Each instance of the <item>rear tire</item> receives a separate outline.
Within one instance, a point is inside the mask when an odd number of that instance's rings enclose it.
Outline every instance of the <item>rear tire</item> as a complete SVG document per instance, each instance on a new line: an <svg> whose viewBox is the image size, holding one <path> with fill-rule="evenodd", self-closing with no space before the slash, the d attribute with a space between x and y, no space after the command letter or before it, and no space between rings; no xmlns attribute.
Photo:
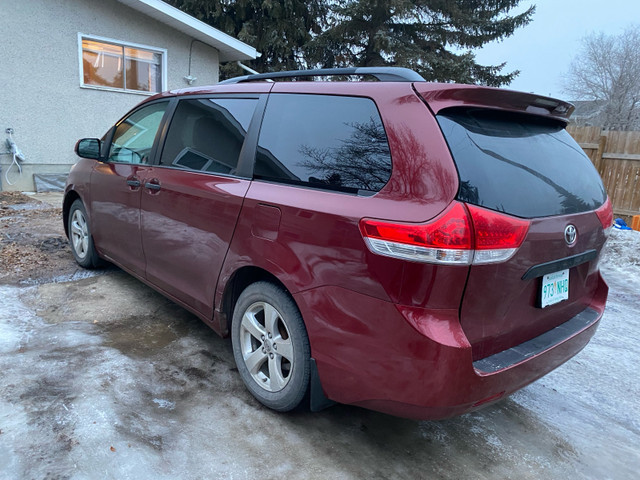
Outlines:
<svg viewBox="0 0 640 480"><path fill-rule="evenodd" d="M72 204L69 211L68 220L68 229L69 241L72 252L77 263L84 268L91 269L99 267L102 263L95 248L85 207L80 199L76 199Z"/></svg>
<svg viewBox="0 0 640 480"><path fill-rule="evenodd" d="M234 357L240 375L246 387L259 402L273 410L284 412L292 410L300 404L309 389L310 365L310 348L307 333L300 313L294 301L286 291L270 282L261 281L248 286L239 297L234 309L231 332Z"/></svg>

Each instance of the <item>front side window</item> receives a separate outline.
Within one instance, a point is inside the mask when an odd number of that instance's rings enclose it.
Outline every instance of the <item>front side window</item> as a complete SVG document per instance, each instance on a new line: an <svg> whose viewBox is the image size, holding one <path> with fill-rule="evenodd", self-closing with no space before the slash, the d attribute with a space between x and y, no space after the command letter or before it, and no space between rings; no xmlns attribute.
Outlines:
<svg viewBox="0 0 640 480"><path fill-rule="evenodd" d="M234 174L237 166L240 152L258 100L251 98L204 98L202 99L180 100L170 125L160 162L164 166L215 173Z"/></svg>
<svg viewBox="0 0 640 480"><path fill-rule="evenodd" d="M169 102L163 101L150 104L139 109L122 121L116 128L112 141L108 158L110 162L137 164L146 164L151 162L150 156L154 141L167 106Z"/></svg>
<svg viewBox="0 0 640 480"><path fill-rule="evenodd" d="M378 192L390 179L392 166L387 137L376 106L370 98L300 94L270 94L260 133L254 173L255 178L350 193L365 193Z"/></svg>
<svg viewBox="0 0 640 480"><path fill-rule="evenodd" d="M81 86L92 88L103 88L111 90L120 90L133 93L156 93L162 91L166 52L162 49L134 45L91 37L80 36L81 62Z"/></svg>

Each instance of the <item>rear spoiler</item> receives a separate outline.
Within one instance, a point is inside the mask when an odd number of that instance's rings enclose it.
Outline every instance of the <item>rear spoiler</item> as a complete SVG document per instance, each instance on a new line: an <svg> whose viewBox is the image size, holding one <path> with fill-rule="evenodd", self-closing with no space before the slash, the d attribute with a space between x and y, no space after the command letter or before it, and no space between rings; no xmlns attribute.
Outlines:
<svg viewBox="0 0 640 480"><path fill-rule="evenodd" d="M446 108L455 107L476 107L521 112L542 116L550 117L567 123L575 108L571 103L549 97L509 90L472 85L445 84L425 83L416 82L413 84L415 89L429 106L435 114Z"/></svg>

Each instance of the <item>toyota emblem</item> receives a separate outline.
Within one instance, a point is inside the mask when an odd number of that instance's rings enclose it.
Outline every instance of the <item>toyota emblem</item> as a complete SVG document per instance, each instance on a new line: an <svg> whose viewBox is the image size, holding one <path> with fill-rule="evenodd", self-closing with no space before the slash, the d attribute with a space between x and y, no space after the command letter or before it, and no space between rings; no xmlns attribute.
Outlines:
<svg viewBox="0 0 640 480"><path fill-rule="evenodd" d="M565 228L564 232L565 242L566 240L567 245L571 246L575 244L577 239L577 231L575 226L573 225L569 225Z"/></svg>

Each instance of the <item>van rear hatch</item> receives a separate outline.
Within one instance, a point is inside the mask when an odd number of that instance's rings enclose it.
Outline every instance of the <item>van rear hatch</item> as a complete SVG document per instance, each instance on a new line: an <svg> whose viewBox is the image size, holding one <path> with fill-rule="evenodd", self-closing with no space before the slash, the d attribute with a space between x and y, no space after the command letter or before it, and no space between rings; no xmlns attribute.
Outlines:
<svg viewBox="0 0 640 480"><path fill-rule="evenodd" d="M452 95L445 101L433 91L422 94L434 112L451 152L459 174L460 183L457 200L498 213L515 222L526 220L529 224L525 238L512 256L506 260L475 263L471 266L460 312L461 324L472 346L474 362L524 343L569 321L589 308L603 283L597 267L597 259L606 239L605 227L610 220L610 206L599 175L580 147L565 130L564 119L572 107L562 102L514 92L506 92L501 105L499 90L486 89L490 95L481 96L482 89L462 90L462 94ZM488 97L496 105L481 104L472 97L486 102Z"/></svg>

